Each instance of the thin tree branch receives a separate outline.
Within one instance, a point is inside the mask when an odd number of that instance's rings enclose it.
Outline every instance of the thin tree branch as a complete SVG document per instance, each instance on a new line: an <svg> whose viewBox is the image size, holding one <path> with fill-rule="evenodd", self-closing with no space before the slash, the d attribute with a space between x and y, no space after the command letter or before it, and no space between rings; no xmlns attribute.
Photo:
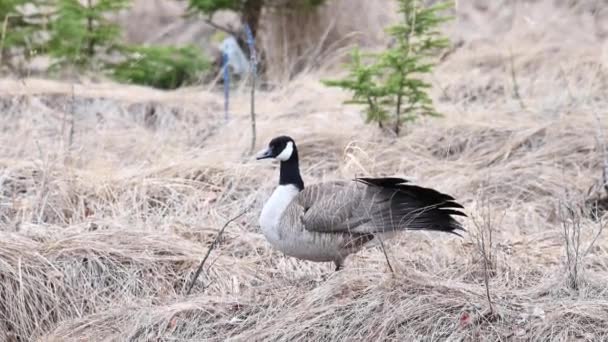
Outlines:
<svg viewBox="0 0 608 342"><path fill-rule="evenodd" d="M214 22L213 19L213 15L209 15L208 17L204 19L204 22L210 26L218 30L222 31L231 35L235 37L235 38L239 36L238 35L237 31L230 27L221 25Z"/></svg>
<svg viewBox="0 0 608 342"><path fill-rule="evenodd" d="M603 133L603 129L602 124L600 117L597 112L594 112L594 115L597 122L597 138L596 136L599 151L602 162L602 183L601 185L605 190L608 196L608 155L606 148L605 137Z"/></svg>
<svg viewBox="0 0 608 342"><path fill-rule="evenodd" d="M401 81L399 87L400 92L397 96L396 112L395 133L398 137L399 136L400 130L400 123L401 125L400 119L402 100L402 92L404 85L403 86L403 81Z"/></svg>
<svg viewBox="0 0 608 342"><path fill-rule="evenodd" d="M209 14L206 18L203 18L203 21L210 26L216 29L224 32L233 36L238 37L238 35L237 30L236 30L229 26L225 26L218 24L217 23L213 21L213 14ZM196 15L198 15L199 12L194 11L190 11L180 16L185 19L190 18Z"/></svg>
<svg viewBox="0 0 608 342"><path fill-rule="evenodd" d="M519 86L517 82L516 74L514 64L514 59L513 54L511 49L509 49L510 68L512 81L513 85L513 89L514 95L518 101L520 105L521 109L525 109L526 107L520 95L519 90Z"/></svg>
<svg viewBox="0 0 608 342"><path fill-rule="evenodd" d="M602 221L601 217L599 220L598 227L598 231L596 235L595 235L593 239L590 243L585 251L582 255L581 258L587 256L596 242L606 226L606 224Z"/></svg>
<svg viewBox="0 0 608 342"><path fill-rule="evenodd" d="M253 204L253 202L242 211L238 214L227 221L220 230L214 240L211 244L205 256L201 262L191 281L190 285L185 295L189 295L196 281L204 267L205 263L221 237L226 227L231 223L236 220L247 212Z"/></svg>
<svg viewBox="0 0 608 342"><path fill-rule="evenodd" d="M250 104L251 128L252 132L250 148L250 154L254 153L256 142L256 126L255 103L255 95L256 77L254 74L252 78L251 95Z"/></svg>
<svg viewBox="0 0 608 342"><path fill-rule="evenodd" d="M248 24L246 22L245 26L248 48L249 46L250 59L251 87L250 109L251 121L251 128L252 132L250 149L249 154L253 154L255 147L257 134L256 131L255 99L255 92L257 73L257 65L258 61L255 46L255 36Z"/></svg>
<svg viewBox="0 0 608 342"><path fill-rule="evenodd" d="M68 141L68 151L71 151L74 140L75 128L75 120L76 112L75 114L76 108L75 86L73 82L71 85L71 100L70 115L71 113L70 119L70 123Z"/></svg>
<svg viewBox="0 0 608 342"><path fill-rule="evenodd" d="M382 238L381 239L380 235L376 235L380 243L381 248L385 257L387 264L391 273L395 273L393 269L387 254Z"/></svg>
<svg viewBox="0 0 608 342"><path fill-rule="evenodd" d="M91 13L93 8L93 5L91 0L87 0L87 13L86 17L87 23L87 31L89 38L88 37L87 52L89 57L93 57L95 50L95 38L94 40L95 34L94 36L93 18Z"/></svg>
<svg viewBox="0 0 608 342"><path fill-rule="evenodd" d="M9 15L6 15L4 19L0 36L0 65L2 65L2 61L4 53L4 47L7 29L8 29L8 23Z"/></svg>
<svg viewBox="0 0 608 342"><path fill-rule="evenodd" d="M477 249L483 261L483 267L484 285L490 312L489 313L490 317L494 317L495 313L494 305L492 299L490 287L490 276L494 269L492 252L493 248L492 233L495 222L492 218L492 213L489 200L485 195L481 199L481 210L480 217L472 217L473 223L477 230L474 236Z"/></svg>

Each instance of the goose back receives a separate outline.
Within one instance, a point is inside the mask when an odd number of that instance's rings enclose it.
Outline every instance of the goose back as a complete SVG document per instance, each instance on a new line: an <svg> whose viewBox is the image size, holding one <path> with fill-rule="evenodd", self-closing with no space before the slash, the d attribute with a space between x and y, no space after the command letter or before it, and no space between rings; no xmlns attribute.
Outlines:
<svg viewBox="0 0 608 342"><path fill-rule="evenodd" d="M403 230L418 230L423 229L444 231L457 234L463 228L451 215L466 216L458 210L463 207L454 201L452 197L431 189L408 184L406 180L398 178L359 178L354 181L337 181L311 185L300 192L287 207L281 218L281 225L295 227L302 230L330 233L379 233Z"/></svg>

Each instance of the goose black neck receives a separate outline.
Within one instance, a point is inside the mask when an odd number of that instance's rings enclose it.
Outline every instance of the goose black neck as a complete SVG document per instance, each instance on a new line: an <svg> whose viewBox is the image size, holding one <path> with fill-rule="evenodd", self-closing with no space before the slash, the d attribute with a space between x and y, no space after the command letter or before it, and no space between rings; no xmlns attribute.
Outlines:
<svg viewBox="0 0 608 342"><path fill-rule="evenodd" d="M304 184L300 174L298 156L297 151L294 145L294 149L290 158L285 161L281 161L280 166L280 176L279 185L288 185L290 184L296 186L300 191L304 189Z"/></svg>

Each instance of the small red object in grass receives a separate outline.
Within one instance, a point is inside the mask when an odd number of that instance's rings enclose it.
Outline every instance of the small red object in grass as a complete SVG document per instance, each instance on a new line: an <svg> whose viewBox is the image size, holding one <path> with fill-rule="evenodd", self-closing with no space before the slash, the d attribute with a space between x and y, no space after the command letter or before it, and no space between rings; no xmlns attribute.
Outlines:
<svg viewBox="0 0 608 342"><path fill-rule="evenodd" d="M463 312L460 317L459 320L459 324L461 328L465 328L467 326L471 323L471 318L468 312Z"/></svg>

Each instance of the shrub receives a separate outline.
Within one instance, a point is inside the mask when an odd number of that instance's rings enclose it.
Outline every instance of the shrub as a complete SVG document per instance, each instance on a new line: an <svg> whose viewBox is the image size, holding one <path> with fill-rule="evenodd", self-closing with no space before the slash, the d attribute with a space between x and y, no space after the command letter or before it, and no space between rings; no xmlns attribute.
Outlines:
<svg viewBox="0 0 608 342"><path fill-rule="evenodd" d="M66 63L78 66L90 66L95 60L104 63L100 60L119 47L120 29L118 25L109 21L106 17L109 13L114 13L129 6L130 0L101 0L97 1L89 0L84 4L77 0L59 0L57 7L57 16L52 25L51 38L49 49L51 55L59 60L59 63Z"/></svg>
<svg viewBox="0 0 608 342"><path fill-rule="evenodd" d="M449 42L438 30L439 26L451 18L440 14L451 6L451 3L441 3L428 7L423 7L422 0L399 0L400 23L387 29L394 42L393 46L380 53L363 53L356 49L352 52L352 60L348 67L350 71L346 78L339 80L323 80L326 85L344 88L352 92L354 96L346 103L366 105L367 122L377 122L381 128L387 120L393 120L393 131L398 134L403 123L414 120L420 115L438 115L427 92L431 85L422 79L422 75L430 73L434 65L431 60L438 50L447 46Z"/></svg>
<svg viewBox="0 0 608 342"><path fill-rule="evenodd" d="M192 83L198 80L201 74L209 68L210 64L200 53L196 47L187 46L178 48L174 47L154 46L148 47L132 47L124 49L128 54L126 61L113 66L111 73L118 80L123 82L140 84L165 89L171 89Z"/></svg>
<svg viewBox="0 0 608 342"><path fill-rule="evenodd" d="M144 85L165 89L171 89L194 82L209 65L207 61L196 47L136 46L127 46L120 40L121 32L119 26L107 19L107 15L128 7L130 0L87 0L86 4L78 0L58 0L57 15L52 25L52 36L49 46L50 55L58 59L57 65L73 64L79 67L96 68L106 72L119 81Z"/></svg>
<svg viewBox="0 0 608 342"><path fill-rule="evenodd" d="M44 44L47 42L43 33L48 25L50 13L47 8L43 8L46 1L42 0L2 0L0 3L0 65L9 65L11 57L15 57L19 58L23 57L28 58L44 49ZM24 13L23 9L28 5L36 10L29 13Z"/></svg>

